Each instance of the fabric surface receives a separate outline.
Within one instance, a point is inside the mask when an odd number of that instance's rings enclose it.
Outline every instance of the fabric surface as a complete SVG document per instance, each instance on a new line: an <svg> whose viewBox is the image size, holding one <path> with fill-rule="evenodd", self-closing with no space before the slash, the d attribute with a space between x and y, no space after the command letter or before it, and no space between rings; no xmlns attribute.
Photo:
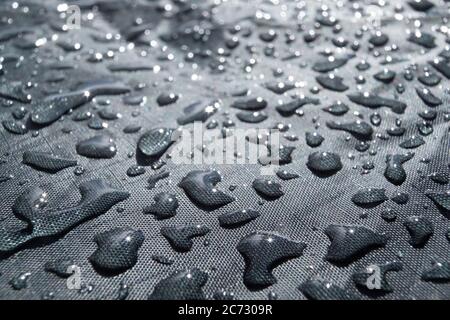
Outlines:
<svg viewBox="0 0 450 320"><path fill-rule="evenodd" d="M1 205L0 222L4 230L23 228L25 224L14 216L12 206L20 194L36 185L48 194L48 208L68 208L80 202L79 186L84 182L102 177L111 187L129 192L130 196L99 216L88 219L59 236L42 241L30 241L25 247L2 256L0 262L0 299L116 299L122 282L129 287L128 299L146 299L160 281L178 270L197 268L209 274L203 292L208 299L221 289L233 293L236 299L267 299L275 294L278 299L306 299L297 287L310 278L330 281L362 299L450 299L449 283L422 281L421 274L430 268L432 261L450 262L449 217L424 193L428 190L444 193L449 185L436 183L428 175L437 172L449 176L449 108L448 79L429 64L447 45L449 7L446 1L430 0L435 6L426 12L414 10L406 1L246 1L242 0L216 1L84 0L72 2L82 8L81 28L68 31L61 30L67 19L59 0L29 1L0 1L0 66L1 95L0 120L14 120L13 112L23 106L27 111L24 123L30 130L24 134L15 134L3 126L0 130L1 177L14 176L0 183ZM205 105L215 100L221 100L221 108L206 121L217 120L221 129L228 118L239 128L272 128L279 122L291 127L285 134L298 136L297 142L281 138L282 145L295 146L291 162L281 167L300 176L295 179L284 181L275 176L269 178L281 184L284 195L275 201L263 201L252 187L253 180L260 177L260 164L217 164L177 165L163 154L166 165L156 171L147 165L145 174L134 177L127 176L128 167L143 161L136 157L138 140L144 132L157 127L177 128L184 108L198 101ZM280 265L272 271L277 282L263 289L251 290L242 282L246 263L236 247L242 238L257 230L271 232L306 244L303 254ZM126 227L142 231L144 238L136 264L126 271L111 275L98 272L88 259L97 248L94 236L112 229ZM132 92L118 95L101 95L48 125L35 126L28 120L37 102L52 94L71 92L90 82L100 80L118 81L130 87ZM347 265L337 265L325 260L330 241L324 231L332 224L364 226L390 237L385 247L370 251ZM215 187L236 198L233 202L210 212L198 208L177 184L192 170L218 169L223 179ZM394 291L376 297L358 290L351 277L355 272L374 263L395 261L403 262L403 271L388 273L387 278ZM338 57L355 55L335 71L349 88L344 93L326 89L316 82L316 76L329 74L313 71L314 64L327 58L328 52ZM186 252L176 252L160 231L163 226L205 225L211 231L194 239L192 248ZM244 89L249 91L248 98L263 97L269 104L264 110L269 119L255 125L235 118L240 110L231 107L232 103L243 98L232 95ZM77 161L79 165L50 174L23 163L23 152L51 152ZM113 138L118 152L110 159L91 159L77 153L77 143L105 132ZM362 208L352 203L352 197L363 188L384 188L389 199L399 192L408 193L410 201L401 205L389 200L373 208ZM339 154L344 168L330 177L319 177L307 168L308 156L317 150ZM348 133L331 129L325 124L331 121L351 122L364 119L374 130L368 151L360 152L354 148L360 141ZM65 279L44 270L45 263L70 257L81 270L82 290L68 290ZM372 109L351 102L346 94L366 91L403 102L408 106L402 115L384 107ZM142 212L160 192L174 193L179 203L176 216L160 221ZM415 248L409 242L410 236L404 223L409 216L425 216L433 225L433 234L422 248ZM414 157L403 164L407 175L406 181L397 187L384 177L387 154L401 154L414 151ZM261 216L238 228L228 229L219 226L218 215L247 208L257 209ZM303 112L284 118L275 107L303 94L320 100L319 104L308 104L299 109ZM424 137L418 132L419 112L434 109L438 114L432 122L433 133ZM426 48L408 40L408 31L413 32L417 29L435 36L435 48ZM443 103L434 108L427 106L415 91L423 87L429 88ZM296 84L294 88L280 95L266 88L268 82L289 80ZM91 120L74 121L75 115L88 110L108 126L96 131ZM349 111L344 116L336 116L322 110L338 100L348 105ZM31 95L31 104L6 96L13 84ZM418 81L426 68L440 77L440 83L431 88ZM367 40L378 29L390 38L384 46L372 48ZM399 144L414 135L423 137L425 144L410 150L400 148ZM320 147L312 148L305 142L305 133L315 131L325 138ZM337 18L337 26L326 26L315 19L322 10ZM175 93L180 97L173 104L158 106L157 99L161 93ZM25 289L15 290L10 283L12 278L30 272ZM155 188L147 188L149 177L162 170L170 171L170 176L157 182ZM372 76L386 68L396 73L394 80L387 84ZM104 109L122 114L117 120L102 120L97 113ZM401 136L391 136L385 132L399 121L406 132ZM396 221L388 222L381 215L389 207L397 213ZM145 96L144 104L134 105L125 102L131 96ZM171 265L154 262L153 254L174 259ZM112 71L110 65L138 66L137 70ZM130 125L142 126L138 133L125 134L123 129ZM376 112L382 117L380 126L371 124L370 116ZM4 32L18 28L30 29L7 38ZM308 43L305 36L311 29L321 36ZM132 35L138 25L147 25L148 32ZM371 67L361 72L356 66L364 59ZM375 167L364 174L363 164L372 161ZM50 66L58 61L69 67L58 70ZM345 47L339 48L339 36L349 41ZM268 43L269 30L275 31L277 37ZM101 61L93 62L96 54L104 55ZM239 39L239 44L234 47L232 37ZM365 82L358 83L358 76L364 77ZM359 48L351 48L356 40ZM77 42L81 49L72 49Z"/></svg>

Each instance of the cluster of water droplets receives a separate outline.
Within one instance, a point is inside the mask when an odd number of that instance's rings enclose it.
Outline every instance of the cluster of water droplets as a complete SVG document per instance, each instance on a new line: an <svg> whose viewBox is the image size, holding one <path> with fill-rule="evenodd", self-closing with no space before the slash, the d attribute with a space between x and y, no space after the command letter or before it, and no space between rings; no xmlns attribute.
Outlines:
<svg viewBox="0 0 450 320"><path fill-rule="evenodd" d="M401 273L406 262L394 261L385 247L406 245L419 250L435 242L448 244L444 234L434 232L442 224L441 215L450 218L449 159L450 31L445 13L449 4L431 0L393 1L178 1L73 1L82 12L79 29L69 25L67 5L52 0L47 3L10 1L0 4L0 118L1 124L0 187L14 204L8 217L0 216L0 264L26 247L38 247L44 239L48 246L84 222L106 214L111 224L133 208L141 208L131 226L115 225L91 237L95 248L85 257L99 277L120 277L143 263L156 263L167 268L148 292L149 299L235 299L232 280L227 288L215 287L205 266L201 271L194 263L185 270L177 269L183 253L202 255L213 247L221 248L221 263L229 270L228 255L239 261L232 266L245 286L239 290L262 291L278 283L272 270L289 260L295 260L281 268L300 267L293 271L299 281L293 294L313 299L354 299L374 293L386 294L402 290L388 281L387 272ZM281 146L270 146L269 135L248 136L245 143L265 145L269 157L274 147L279 148L279 167L273 176L263 177L246 165L222 166L201 164L192 170L171 161L175 133L200 122L206 130L219 129L223 140L233 137L233 128L272 128L282 133ZM353 272L351 290L305 265L316 253L326 251L325 263L349 272L347 268L361 259L366 265ZM450 280L448 257L438 257L417 281L440 283ZM82 261L68 256L45 264L44 270L63 278L71 277L68 268ZM26 290L35 274L24 270L9 281L12 290ZM124 299L133 293L132 286L121 281L114 298ZM160 254L145 245L156 238L172 254ZM366 287L375 269L381 270L381 285L375 289ZM54 201L51 194L62 185L68 202ZM79 290L80 295L95 292L96 287L85 282ZM281 227L303 223L322 234L306 234L307 228ZM210 145L203 143L194 147L206 154ZM217 234L225 235L224 241L208 241ZM278 299L277 292L267 291L268 299ZM43 292L43 299L53 299L54 292ZM149 233L148 224L158 229L159 233ZM367 264L377 256L375 268ZM136 184L143 192L134 194ZM115 212L109 209L122 202ZM248 157L236 152L235 158Z"/></svg>

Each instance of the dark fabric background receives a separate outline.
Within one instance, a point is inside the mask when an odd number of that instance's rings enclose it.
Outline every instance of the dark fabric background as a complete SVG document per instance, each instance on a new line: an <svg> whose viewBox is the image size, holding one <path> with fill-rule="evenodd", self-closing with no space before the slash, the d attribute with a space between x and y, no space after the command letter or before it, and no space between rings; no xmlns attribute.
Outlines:
<svg viewBox="0 0 450 320"><path fill-rule="evenodd" d="M449 188L418 176L418 169L426 174L448 169L449 149L449 126L444 114L449 111L448 81L444 78L439 86L431 90L445 102L439 108L433 134L425 138L426 144L415 150L416 156L404 166L408 173L407 181L400 187L393 186L383 176L386 154L403 152L397 144L416 132L417 112L427 108L414 92L419 81L407 82L402 75L404 68L414 63L420 72L446 45L444 35L437 36L437 48L428 51L406 40L406 29L411 29L416 18L422 22L422 29L429 31L448 16L448 6L440 1L432 0L437 6L425 16L410 9L404 1L389 1L387 6L380 8L384 13L382 29L398 47L398 51L383 53L401 59L388 67L398 73L393 84L383 85L371 76L386 67L368 49L368 32L360 39L361 47L354 58L337 72L351 88L347 93L356 90L355 76L363 74L367 82L361 87L388 97L396 96L395 85L402 82L407 90L399 98L408 105L405 115L397 115L384 108L378 110L383 119L381 126L373 129L382 134L400 117L407 132L403 137L392 137L387 141L374 138L371 149L377 150L376 156L354 150L357 140L343 132L332 131L324 125L329 120L355 120L354 112L360 112L367 122L372 111L351 103L344 94L323 89L316 95L321 104L304 106L304 117L281 118L274 108L280 101L288 101L293 93L312 95L308 89L318 85L311 67L325 48L335 49L329 39L340 35L353 42L355 31L365 23L364 19L355 20L352 5L367 6L370 1L343 1L343 8L337 8L334 1L305 1L307 15L302 23L306 31L314 26L315 10L322 4L330 6L344 30L335 36L330 27L317 30L322 37L309 46L303 40L303 32L297 31L295 1L279 1L286 6L288 19L280 17L281 5L275 6L268 1L230 1L216 8L216 19L224 24L214 26L211 40L202 47L216 51L229 36L228 27L238 24L252 27L253 34L227 57L226 73L211 74L207 58L198 60L194 70L192 62L184 62L183 44L200 46L187 38L168 43L158 39L158 33L184 28L186 22L163 18L156 8L159 1L97 1L100 5L93 21L82 20L82 29L63 33L55 32L50 26L60 20L55 10L60 1L53 0L43 1L18 1L29 6L29 14L11 8L12 1L0 2L1 30L8 28L5 17L13 18L13 26L34 26L36 38L58 34L61 39L83 43L80 52L67 53L51 42L36 50L23 50L14 45L20 38L0 44L0 56L17 55L25 57L19 65L5 64L6 74L0 77L8 81L18 80L37 84L30 90L35 100L56 89L68 90L87 80L120 79L129 84L146 83L146 87L138 93L149 97L145 106L126 106L120 96L109 97L112 109L121 113L124 118L110 122L107 131L114 136L118 147L118 154L111 160L90 160L76 154L75 143L99 133L87 127L87 122L75 122L68 116L39 131L38 137L14 135L0 128L0 153L6 162L0 165L1 174L14 174L14 179L0 184L1 205L0 222L5 225L17 223L11 211L11 205L18 195L30 186L38 185L49 192L49 206L67 206L79 201L78 185L83 181L101 177L131 193L130 198L96 219L85 222L58 240L45 246L23 250L0 261L0 299L38 299L48 292L54 292L56 299L114 299L121 281L131 286L129 299L145 299L156 283L176 270L196 267L209 273L209 279L204 289L208 298L221 289L234 292L236 299L266 299L269 292L275 292L280 299L305 299L296 287L311 276L330 280L363 298L369 298L357 292L350 278L355 270L373 263L382 263L403 257L404 270L387 276L395 291L381 298L387 299L450 299L450 285L421 282L420 276L434 258L450 262L450 245L445 236L450 224L423 192L428 189L444 191ZM213 117L221 123L227 111L240 128L255 127L235 119L236 110L229 107L234 99L229 93L242 88L249 88L253 95L267 98L269 118L258 127L272 127L278 120L293 125L289 133L299 135L300 141L283 143L296 146L292 163L285 167L301 176L296 180L280 181L286 194L278 200L259 205L260 198L251 187L252 181L259 176L259 165L176 166L169 159L166 168L172 175L151 190L146 189L146 181L153 170L148 166L146 174L135 178L128 177L125 170L137 160L127 154L135 151L138 138L145 130L158 126L175 127L183 108L193 102L221 99L224 107ZM304 255L281 265L274 272L278 282L265 290L249 291L242 282L244 260L235 248L240 239L256 230L272 231L307 244ZM97 273L87 259L95 250L94 235L112 228L126 226L142 230L146 238L135 267L115 277L105 277ZM337 267L324 260L329 242L323 231L329 224L356 224L391 234L391 239L384 249L376 250L346 267ZM109 60L94 64L86 62L89 52L105 52L127 45L123 39L106 44L93 42L92 34L118 33L130 26L139 17L155 26L146 39L158 40L160 48L139 47L116 54L118 62L129 63L139 61L163 67L161 72L110 73L107 68ZM198 168L219 169L224 179L218 186L226 192L231 184L239 187L232 193L238 200L213 212L202 211L192 204L177 184L188 172ZM305 166L308 155L313 151L304 141L305 132L314 130L315 124L326 140L318 150L332 151L341 155L344 167L338 174L326 179L316 177ZM43 173L22 164L22 153L27 150L50 151L75 156L87 172L77 177L71 167L56 174ZM207 236L195 239L192 251L177 254L159 232L163 225L198 224L207 225L212 230ZM83 283L93 285L92 293L83 293L66 289L65 280L44 271L43 265L48 261L71 256L81 268ZM386 188L388 196L405 191L411 196L408 204L400 206L391 201L370 210L358 208L350 200L355 191L368 187ZM435 227L434 235L423 249L411 248L403 222L407 216L418 214L428 217ZM152 203L154 195L162 191L176 193L180 204L177 215L170 220L156 221L151 215L143 215L142 208ZM262 216L239 229L227 230L219 227L217 215L249 207L259 210ZM287 76L305 84L283 96L276 95L261 85L273 78L272 69L282 68ZM58 56L77 67L65 72L65 81L53 85L45 82L46 64L57 60ZM266 44L258 39L258 33L271 28L280 33L273 43L278 57L267 57L262 53ZM350 112L338 119L320 110L339 99L350 105ZM181 94L178 103L162 108L156 104L156 97L165 90ZM7 283L22 272L30 272L29 287L18 292ZM250 74L243 73L244 62L251 57L245 46L250 43L255 45L258 62ZM399 213L396 221L388 224L379 215L388 206ZM254 14L258 8L273 14L273 21L255 23ZM150 258L154 253L174 258L175 262L169 266L156 263ZM127 124L139 124L144 128L139 134L125 135L122 131ZM366 175L361 175L361 163L371 159L377 167ZM393 19L393 9L396 4L404 4L403 21ZM175 57L174 61L157 60L164 45ZM363 58L373 66L367 71L360 73L354 66ZM0 120L11 118L13 107L0 107ZM298 37L290 46L284 42L284 33L288 29ZM287 61L280 59L289 54L289 49L300 50L301 57ZM78 110L93 110L103 108L92 102ZM66 126L73 129L72 135L61 133ZM190 80L193 73L202 76L200 81ZM147 57L140 57L140 51L148 51ZM420 162L424 157L432 161L427 164ZM140 116L132 117L133 111L140 111ZM348 153L355 154L354 160L347 157ZM359 218L366 211L367 219ZM96 1L79 1L88 4Z"/></svg>

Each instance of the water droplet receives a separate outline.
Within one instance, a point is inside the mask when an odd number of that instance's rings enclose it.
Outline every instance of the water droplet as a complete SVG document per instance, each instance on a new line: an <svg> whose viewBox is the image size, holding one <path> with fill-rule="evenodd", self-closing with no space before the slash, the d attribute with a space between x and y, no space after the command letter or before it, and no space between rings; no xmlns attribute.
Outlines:
<svg viewBox="0 0 450 320"><path fill-rule="evenodd" d="M90 158L113 158L116 154L117 148L113 139L105 135L98 135L86 140L79 142L76 146L77 153L83 156Z"/></svg>
<svg viewBox="0 0 450 320"><path fill-rule="evenodd" d="M181 252L185 252L190 251L193 245L193 238L203 236L210 232L210 230L208 227L201 225L194 225L192 226L185 226L181 227L169 226L165 226L161 228L161 233L169 242L176 251Z"/></svg>
<svg viewBox="0 0 450 320"><path fill-rule="evenodd" d="M112 272L122 272L133 267L137 263L138 255L138 251L144 241L144 237L143 232L134 230L128 227L116 228L96 235L94 240L98 246L97 250L89 257L90 262L97 268L103 271Z"/></svg>
<svg viewBox="0 0 450 320"><path fill-rule="evenodd" d="M157 283L153 291L149 296L149 300L205 300L205 295L202 289L208 280L208 275L204 272L198 269L191 269L193 270L178 271Z"/></svg>
<svg viewBox="0 0 450 320"><path fill-rule="evenodd" d="M388 155L386 158L386 168L384 174L387 180L396 185L400 185L406 180L407 176L405 171L402 165L406 162L410 160L414 157L414 153L409 153L405 154Z"/></svg>
<svg viewBox="0 0 450 320"><path fill-rule="evenodd" d="M41 202L48 194L38 187L33 187L25 192L17 198L13 206L13 213L28 225L24 230L16 229L11 230L7 229L1 230L0 235L0 252L7 252L21 248L26 243L43 238L51 238L65 233L82 222L91 219L104 213L117 203L123 201L129 197L129 193L109 187L105 181L98 179L85 182L80 185L80 191L82 198L79 203L71 207L62 208L55 208L42 210Z"/></svg>
<svg viewBox="0 0 450 320"><path fill-rule="evenodd" d="M284 193L281 189L281 185L271 180L267 180L262 178L258 178L253 181L252 186L259 195L263 198L267 200L275 200L279 198L284 195Z"/></svg>
<svg viewBox="0 0 450 320"><path fill-rule="evenodd" d="M155 195L154 200L155 201L151 206L144 208L144 214L151 214L155 216L158 220L166 219L170 218L176 215L176 211L179 205L177 199L175 195L169 193L163 192Z"/></svg>
<svg viewBox="0 0 450 320"><path fill-rule="evenodd" d="M216 184L220 182L222 178L217 171L193 171L186 175L179 184L179 185L184 191L188 197L194 201L194 203L203 208L210 209L216 209L234 201L234 198L215 188Z"/></svg>
<svg viewBox="0 0 450 320"><path fill-rule="evenodd" d="M303 250L306 248L306 244L293 241L285 237L273 233L265 232L254 232L240 240L237 246L237 250L241 253L245 260L246 266L244 273L244 284L251 288L261 289L276 283L276 279L272 272L273 269L287 260L299 257L303 254Z"/></svg>
<svg viewBox="0 0 450 320"><path fill-rule="evenodd" d="M363 189L359 191L352 197L352 201L357 205L363 207L374 207L379 205L387 200L388 200L388 198L385 193L385 189L369 188L365 189Z"/></svg>
<svg viewBox="0 0 450 320"><path fill-rule="evenodd" d="M330 175L335 173L341 170L343 166L339 155L329 152L314 152L308 156L308 161L306 164L309 169L315 173L321 175Z"/></svg>
<svg viewBox="0 0 450 320"><path fill-rule="evenodd" d="M308 280L304 282L300 285L299 289L308 299L313 300L356 300L357 298L352 294L346 290L335 284L331 282L317 279L313 280Z"/></svg>
<svg viewBox="0 0 450 320"><path fill-rule="evenodd" d="M387 236L383 234L379 234L368 228L360 226L330 225L325 231L325 233L329 238L331 242L326 257L327 260L334 263L347 263L352 261L374 249L385 246L388 240Z"/></svg>
<svg viewBox="0 0 450 320"><path fill-rule="evenodd" d="M259 212L252 209L245 209L223 214L218 217L219 223L221 227L226 228L236 228L244 225L255 219L260 216Z"/></svg>
<svg viewBox="0 0 450 320"><path fill-rule="evenodd" d="M420 216L410 216L404 223L405 226L410 235L410 244L414 247L423 247L431 236L433 234L434 230L432 223L428 218Z"/></svg>
<svg viewBox="0 0 450 320"><path fill-rule="evenodd" d="M31 166L36 169L48 172L55 173L60 171L66 168L76 166L78 161L71 159L62 157L47 153L32 151L27 151L23 153L23 163Z"/></svg>

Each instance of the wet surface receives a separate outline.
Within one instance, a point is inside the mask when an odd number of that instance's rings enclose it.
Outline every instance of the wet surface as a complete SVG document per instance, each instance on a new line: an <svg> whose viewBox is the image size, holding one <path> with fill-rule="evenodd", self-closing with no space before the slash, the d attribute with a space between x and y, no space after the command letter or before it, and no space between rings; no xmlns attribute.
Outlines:
<svg viewBox="0 0 450 320"><path fill-rule="evenodd" d="M69 14L63 0L5 1L0 2L0 189L2 196L0 219L0 299L450 299L450 200L449 181L450 61L449 2L443 0L399 1L267 1L113 0L67 1L81 8L80 29L68 29ZM245 137L244 144L266 146L268 156L277 154L280 167L267 177L262 172L264 156L254 163L244 163L250 155L232 151L233 164L202 163L182 164L175 161L176 133L180 127L194 132L193 122L200 122L204 132L217 130L223 142L233 137L235 129L276 129L280 134L279 146L269 144L270 133ZM66 286L75 265L81 272L81 288L73 290ZM195 142L191 153L211 154L213 143ZM380 269L380 286L373 289L373 273Z"/></svg>

